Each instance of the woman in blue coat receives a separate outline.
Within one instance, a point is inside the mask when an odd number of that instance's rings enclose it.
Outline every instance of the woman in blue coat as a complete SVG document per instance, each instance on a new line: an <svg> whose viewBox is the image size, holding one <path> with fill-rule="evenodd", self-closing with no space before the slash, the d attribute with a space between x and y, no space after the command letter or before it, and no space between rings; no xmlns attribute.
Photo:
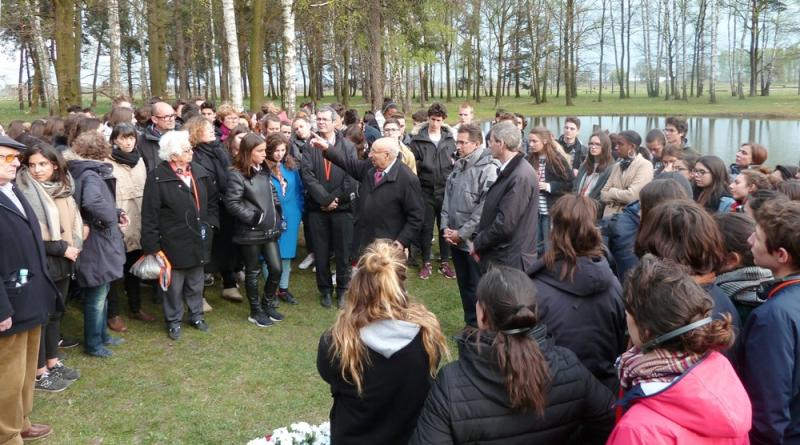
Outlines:
<svg viewBox="0 0 800 445"><path fill-rule="evenodd" d="M286 150L288 139L280 133L267 135L266 142L267 163L270 169L272 185L277 192L282 209L285 228L279 239L279 247L282 263L282 270L278 293L278 297L283 301L293 305L299 303L288 290L291 270L291 260L295 258L297 247L299 230L304 202L303 195L304 191L297 162ZM264 272L265 277L268 272Z"/></svg>

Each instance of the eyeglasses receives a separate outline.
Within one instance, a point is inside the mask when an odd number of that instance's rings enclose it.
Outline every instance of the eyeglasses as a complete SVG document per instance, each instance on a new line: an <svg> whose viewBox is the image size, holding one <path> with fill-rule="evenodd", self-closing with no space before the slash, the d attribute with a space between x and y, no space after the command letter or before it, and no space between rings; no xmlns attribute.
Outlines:
<svg viewBox="0 0 800 445"><path fill-rule="evenodd" d="M154 116L155 118L163 120L175 120L177 116L176 114L172 114L170 115L158 116Z"/></svg>
<svg viewBox="0 0 800 445"><path fill-rule="evenodd" d="M694 175L703 176L705 175L710 172L705 170L699 169L692 169L692 174Z"/></svg>
<svg viewBox="0 0 800 445"><path fill-rule="evenodd" d="M603 144L599 143L590 142L586 145L590 146L594 146L601 147L602 145Z"/></svg>
<svg viewBox="0 0 800 445"><path fill-rule="evenodd" d="M455 143L457 146L460 145L465 145L473 143L473 142L468 140L466 141L457 140Z"/></svg>
<svg viewBox="0 0 800 445"><path fill-rule="evenodd" d="M0 159L4 160L4 162L9 164L13 162L15 159L18 160L20 159L20 154L16 153L17 154L12 154L0 155Z"/></svg>

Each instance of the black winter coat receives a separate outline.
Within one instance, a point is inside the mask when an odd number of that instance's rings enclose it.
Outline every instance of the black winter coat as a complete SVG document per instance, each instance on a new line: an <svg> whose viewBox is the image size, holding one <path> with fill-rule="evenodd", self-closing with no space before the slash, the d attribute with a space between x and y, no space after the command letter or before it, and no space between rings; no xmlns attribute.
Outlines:
<svg viewBox="0 0 800 445"><path fill-rule="evenodd" d="M567 144L564 140L563 135L559 137L558 142L564 149L566 153L572 156L572 162L571 169L578 170L585 160L588 154L588 148L583 145L577 137L576 138L574 144Z"/></svg>
<svg viewBox="0 0 800 445"><path fill-rule="evenodd" d="M548 211L553 206L556 200L565 194L571 192L573 187L574 175L572 170L567 160L558 155L559 162L561 162L564 173L560 175L552 164L548 162L545 165L545 169L544 182L548 183L550 187L550 191L539 190L539 193L544 194L547 204ZM538 160L534 160L530 154L527 158L535 171L538 175Z"/></svg>
<svg viewBox="0 0 800 445"><path fill-rule="evenodd" d="M536 257L536 234L538 219L538 183L536 173L521 153L517 153L500 174L487 193L481 218L473 238L474 251L479 254L481 270L485 271L492 263L505 265L525 271L532 265Z"/></svg>
<svg viewBox="0 0 800 445"><path fill-rule="evenodd" d="M0 322L12 317L12 325L10 329L0 332L0 336L8 336L29 330L47 322L48 314L56 312L57 288L47 273L47 263L45 251L41 236L41 228L34 211L22 193L14 187L14 192L22 204L27 218L20 213L14 203L4 194L0 192L0 276L2 283L0 290ZM15 281L21 269L28 269L28 283L17 288Z"/></svg>
<svg viewBox="0 0 800 445"><path fill-rule="evenodd" d="M228 171L231 165L230 155L220 142L216 141L211 143L201 143L193 147L193 157L192 161L199 164L209 172L215 180L220 200L226 191L228 179Z"/></svg>
<svg viewBox="0 0 800 445"><path fill-rule="evenodd" d="M375 240L381 238L396 240L408 247L417 239L423 223L424 211L419 181L412 171L398 159L376 187L374 180L375 169L370 160L359 160L345 155L336 146L325 151L324 156L335 164L341 167L351 176L360 182L359 190L360 196L357 228L360 239L359 251Z"/></svg>
<svg viewBox="0 0 800 445"><path fill-rule="evenodd" d="M556 261L553 271L548 270L542 260L537 260L529 272L537 290L537 304L539 321L546 325L556 344L569 349L576 354L583 364L598 380L616 394L618 387L617 373L614 364L617 357L626 349L627 343L625 310L622 299L622 289L604 257L578 257L573 280L561 279L562 262Z"/></svg>
<svg viewBox="0 0 800 445"><path fill-rule="evenodd" d="M245 178L240 171L232 169L229 174L228 189L224 198L226 208L233 217L235 221L234 225L233 240L236 244L245 245L259 244L278 239L281 233L282 221L280 206L277 194L271 183L269 172L265 163L260 171L251 171L251 178Z"/></svg>
<svg viewBox="0 0 800 445"><path fill-rule="evenodd" d="M159 148L160 135L157 135L152 123L146 126L144 130L139 136L137 140L136 150L138 150L144 161L148 173L155 169L161 161L158 155Z"/></svg>
<svg viewBox="0 0 800 445"><path fill-rule="evenodd" d="M319 149L305 145L301 166L301 175L306 193L305 207L307 211L313 211L320 212L323 207L327 207L334 199L338 198L338 208L334 211L351 211L352 201L358 194L358 181L352 177L340 166L331 164L329 168L329 178L326 178L325 158ZM349 159L357 159L356 150L352 143L337 133L334 149L344 154Z"/></svg>
<svg viewBox="0 0 800 445"><path fill-rule="evenodd" d="M536 340L549 367L551 383L545 397L546 405L542 418L534 412L521 412L512 410L504 379L491 347L492 333L483 333L480 338L480 349L476 345L475 337L464 333L458 338L459 360L449 364L440 371L417 423L417 427L409 443L413 445L446 444L495 444L499 445L530 444L604 444L613 426L612 393L595 379L570 350L553 345L552 340L546 339L546 329L542 324L529 334Z"/></svg>
<svg viewBox="0 0 800 445"><path fill-rule="evenodd" d="M217 186L219 201L219 229L214 235L212 242L210 262L205 266L205 272L222 272L236 269L236 247L232 241L234 226L234 220L226 210L223 201L223 196L227 189L228 173L231 163L230 155L218 139L214 142L197 144L193 149L193 161L203 166L213 177Z"/></svg>
<svg viewBox="0 0 800 445"><path fill-rule="evenodd" d="M329 333L323 334L318 344L317 367L320 376L329 384L333 403L330 414L331 430L331 443L335 445L380 445L407 444L428 393L432 380L429 373L429 363L421 332L407 345L388 358L366 346L369 363L362 374L363 391L359 397L355 385L343 379L339 362L330 355L331 340Z"/></svg>
<svg viewBox="0 0 800 445"><path fill-rule="evenodd" d="M409 148L415 156L418 176L422 190L425 195L426 199L432 199L439 204L443 201L446 187L446 180L453 168L456 158L456 148L454 136L448 127L442 126L441 131L441 138L437 147L431 140L428 133L428 127L424 126L412 139Z"/></svg>
<svg viewBox="0 0 800 445"><path fill-rule="evenodd" d="M89 237L84 241L81 253L76 264L77 279L80 287L96 287L123 277L123 270L126 258L126 248L122 231L119 227L119 211L116 205L116 180L112 174L113 167L109 164L93 160L73 160L68 163L70 172L75 181L75 191L74 198L80 210L84 224L89 226Z"/></svg>
<svg viewBox="0 0 800 445"><path fill-rule="evenodd" d="M153 254L163 250L175 269L187 269L207 264L209 260L210 248L213 238L213 229L219 227L218 210L219 199L215 182L210 173L197 163L191 162L194 187L188 186L178 177L167 161L164 161L149 173L145 185L142 209L142 247L145 254ZM195 187L197 192L197 198L194 192Z"/></svg>

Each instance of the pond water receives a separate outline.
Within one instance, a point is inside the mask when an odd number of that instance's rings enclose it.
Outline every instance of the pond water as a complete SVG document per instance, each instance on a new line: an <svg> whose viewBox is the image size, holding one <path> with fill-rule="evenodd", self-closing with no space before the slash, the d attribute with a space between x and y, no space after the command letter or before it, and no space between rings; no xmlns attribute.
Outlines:
<svg viewBox="0 0 800 445"><path fill-rule="evenodd" d="M800 158L800 120L757 119L729 117L691 117L687 119L689 127L687 136L691 147L700 153L717 155L728 164L734 162L736 152L742 143L750 141L760 143L768 148L769 154L767 165L773 167L779 164L797 165ZM644 138L649 130L656 128L663 129L666 117L661 116L578 116L581 122L580 139L585 145L595 126L611 132L618 132L624 130L635 130ZM527 119L526 135L530 127L540 125L546 127L559 136L562 132L565 116L535 116Z"/></svg>

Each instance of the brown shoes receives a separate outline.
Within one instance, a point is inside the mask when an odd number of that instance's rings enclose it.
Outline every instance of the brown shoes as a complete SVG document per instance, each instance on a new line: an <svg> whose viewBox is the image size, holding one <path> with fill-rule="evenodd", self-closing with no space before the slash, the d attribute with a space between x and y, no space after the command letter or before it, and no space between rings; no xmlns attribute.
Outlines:
<svg viewBox="0 0 800 445"><path fill-rule="evenodd" d="M30 442L38 440L48 436L52 433L52 429L49 425L39 424L31 424L30 428L20 433L22 438L24 442Z"/></svg>
<svg viewBox="0 0 800 445"><path fill-rule="evenodd" d="M143 310L140 310L137 312L132 313L132 318L145 322L151 322L156 320L156 317L148 313Z"/></svg>
<svg viewBox="0 0 800 445"><path fill-rule="evenodd" d="M113 331L122 333L129 331L123 320L121 316L115 316L110 318L109 318L107 323L109 328Z"/></svg>

